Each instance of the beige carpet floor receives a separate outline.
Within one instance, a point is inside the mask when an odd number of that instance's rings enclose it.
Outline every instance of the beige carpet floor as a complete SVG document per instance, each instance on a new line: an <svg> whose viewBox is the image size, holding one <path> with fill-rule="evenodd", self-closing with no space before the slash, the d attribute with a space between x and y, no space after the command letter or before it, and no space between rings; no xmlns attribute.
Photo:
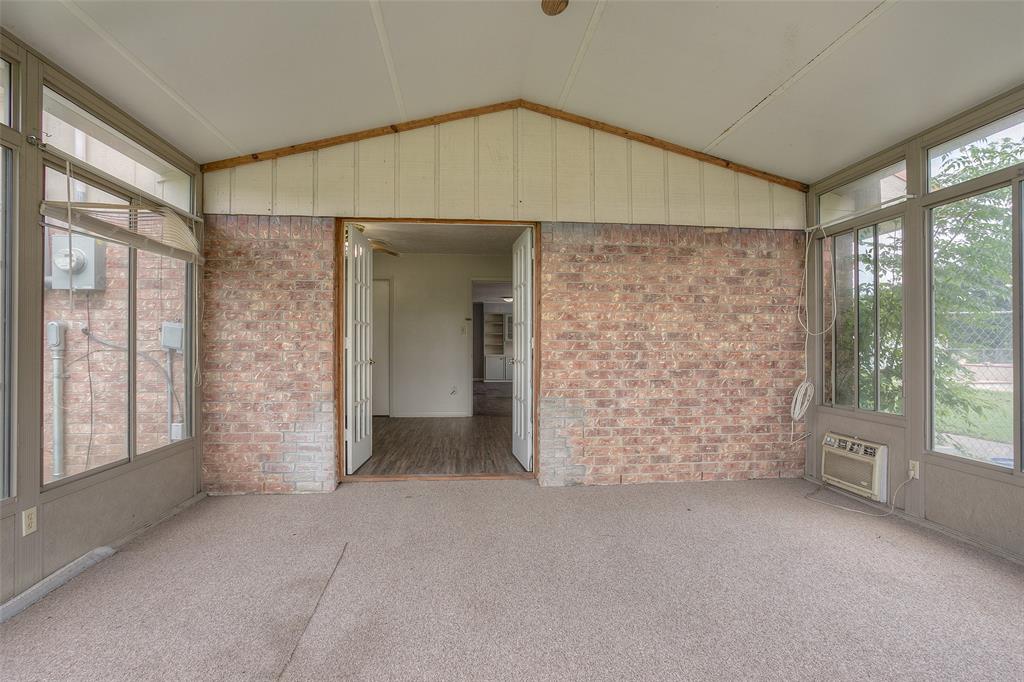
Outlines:
<svg viewBox="0 0 1024 682"><path fill-rule="evenodd" d="M0 676L4 680L316 680L324 679L485 680L763 679L768 680L1021 680L1024 667L1024 567L894 518L878 519L837 511L804 499L809 482L773 480L545 490L528 481L351 483L328 495L211 498L153 529L0 628Z"/></svg>

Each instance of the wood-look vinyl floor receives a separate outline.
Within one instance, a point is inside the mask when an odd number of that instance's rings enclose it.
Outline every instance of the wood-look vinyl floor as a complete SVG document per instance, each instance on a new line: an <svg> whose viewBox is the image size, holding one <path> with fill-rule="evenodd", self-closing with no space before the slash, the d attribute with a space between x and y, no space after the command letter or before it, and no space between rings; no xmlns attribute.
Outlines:
<svg viewBox="0 0 1024 682"><path fill-rule="evenodd" d="M512 382L487 382L480 380L473 380L473 415L504 416L511 418L513 410L512 403Z"/></svg>
<svg viewBox="0 0 1024 682"><path fill-rule="evenodd" d="M511 453L511 418L506 416L475 416L447 418L405 418L373 417L373 455L354 475L380 476L424 475L523 474L524 470Z"/></svg>

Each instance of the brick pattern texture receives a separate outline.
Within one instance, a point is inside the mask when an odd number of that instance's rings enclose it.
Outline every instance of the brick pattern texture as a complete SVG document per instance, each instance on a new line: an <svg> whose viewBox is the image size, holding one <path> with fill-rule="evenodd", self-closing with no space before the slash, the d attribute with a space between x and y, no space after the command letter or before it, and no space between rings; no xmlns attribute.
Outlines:
<svg viewBox="0 0 1024 682"><path fill-rule="evenodd" d="M105 251L105 277L96 290L43 289L44 324L57 320L66 324L64 363L64 391L59 398L64 417L64 477L128 458L128 418L129 248L100 239L97 248ZM162 322L184 323L186 306L186 265L183 261L138 251L136 289L136 449L140 455L169 444L168 399L172 402L173 421L183 423L187 396L184 355L176 351L171 362L159 339ZM43 404L43 481L53 481L53 358L43 329L41 333ZM48 253L64 253L67 248L67 232L55 228L44 235ZM168 396L168 376L173 393Z"/></svg>
<svg viewBox="0 0 1024 682"><path fill-rule="evenodd" d="M800 477L804 466L804 444L791 444L790 399L804 376L804 339L796 317L803 263L803 234L793 231L558 223L543 225L541 277L542 374L540 392L540 476L542 484L608 484L664 481Z"/></svg>
<svg viewBox="0 0 1024 682"><path fill-rule="evenodd" d="M203 330L205 346L203 400L204 436L203 472L205 489L212 494L318 492L336 488L334 389L334 219L291 217L209 215L206 219Z"/></svg>

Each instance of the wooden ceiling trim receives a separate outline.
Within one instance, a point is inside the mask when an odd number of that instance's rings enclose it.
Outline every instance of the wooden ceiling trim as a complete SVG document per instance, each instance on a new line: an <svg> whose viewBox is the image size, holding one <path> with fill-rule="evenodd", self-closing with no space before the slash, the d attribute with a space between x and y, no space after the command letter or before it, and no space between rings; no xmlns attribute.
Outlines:
<svg viewBox="0 0 1024 682"><path fill-rule="evenodd" d="M802 182L733 162L654 137L554 108L521 99L517 99L379 127L211 162L201 165L201 170L205 173L317 150L368 139L512 109L522 108L554 118L604 132L708 163L806 193L809 186Z"/></svg>

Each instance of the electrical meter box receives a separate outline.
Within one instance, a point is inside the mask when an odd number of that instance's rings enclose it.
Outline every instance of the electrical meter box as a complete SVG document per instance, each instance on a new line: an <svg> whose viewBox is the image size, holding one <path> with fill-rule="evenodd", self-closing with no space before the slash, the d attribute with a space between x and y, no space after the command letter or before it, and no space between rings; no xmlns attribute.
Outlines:
<svg viewBox="0 0 1024 682"><path fill-rule="evenodd" d="M71 234L70 247L67 234L56 232L51 235L51 267L50 288L56 290L66 290L72 288L76 290L102 290L106 288L106 243L96 238L75 234Z"/></svg>

